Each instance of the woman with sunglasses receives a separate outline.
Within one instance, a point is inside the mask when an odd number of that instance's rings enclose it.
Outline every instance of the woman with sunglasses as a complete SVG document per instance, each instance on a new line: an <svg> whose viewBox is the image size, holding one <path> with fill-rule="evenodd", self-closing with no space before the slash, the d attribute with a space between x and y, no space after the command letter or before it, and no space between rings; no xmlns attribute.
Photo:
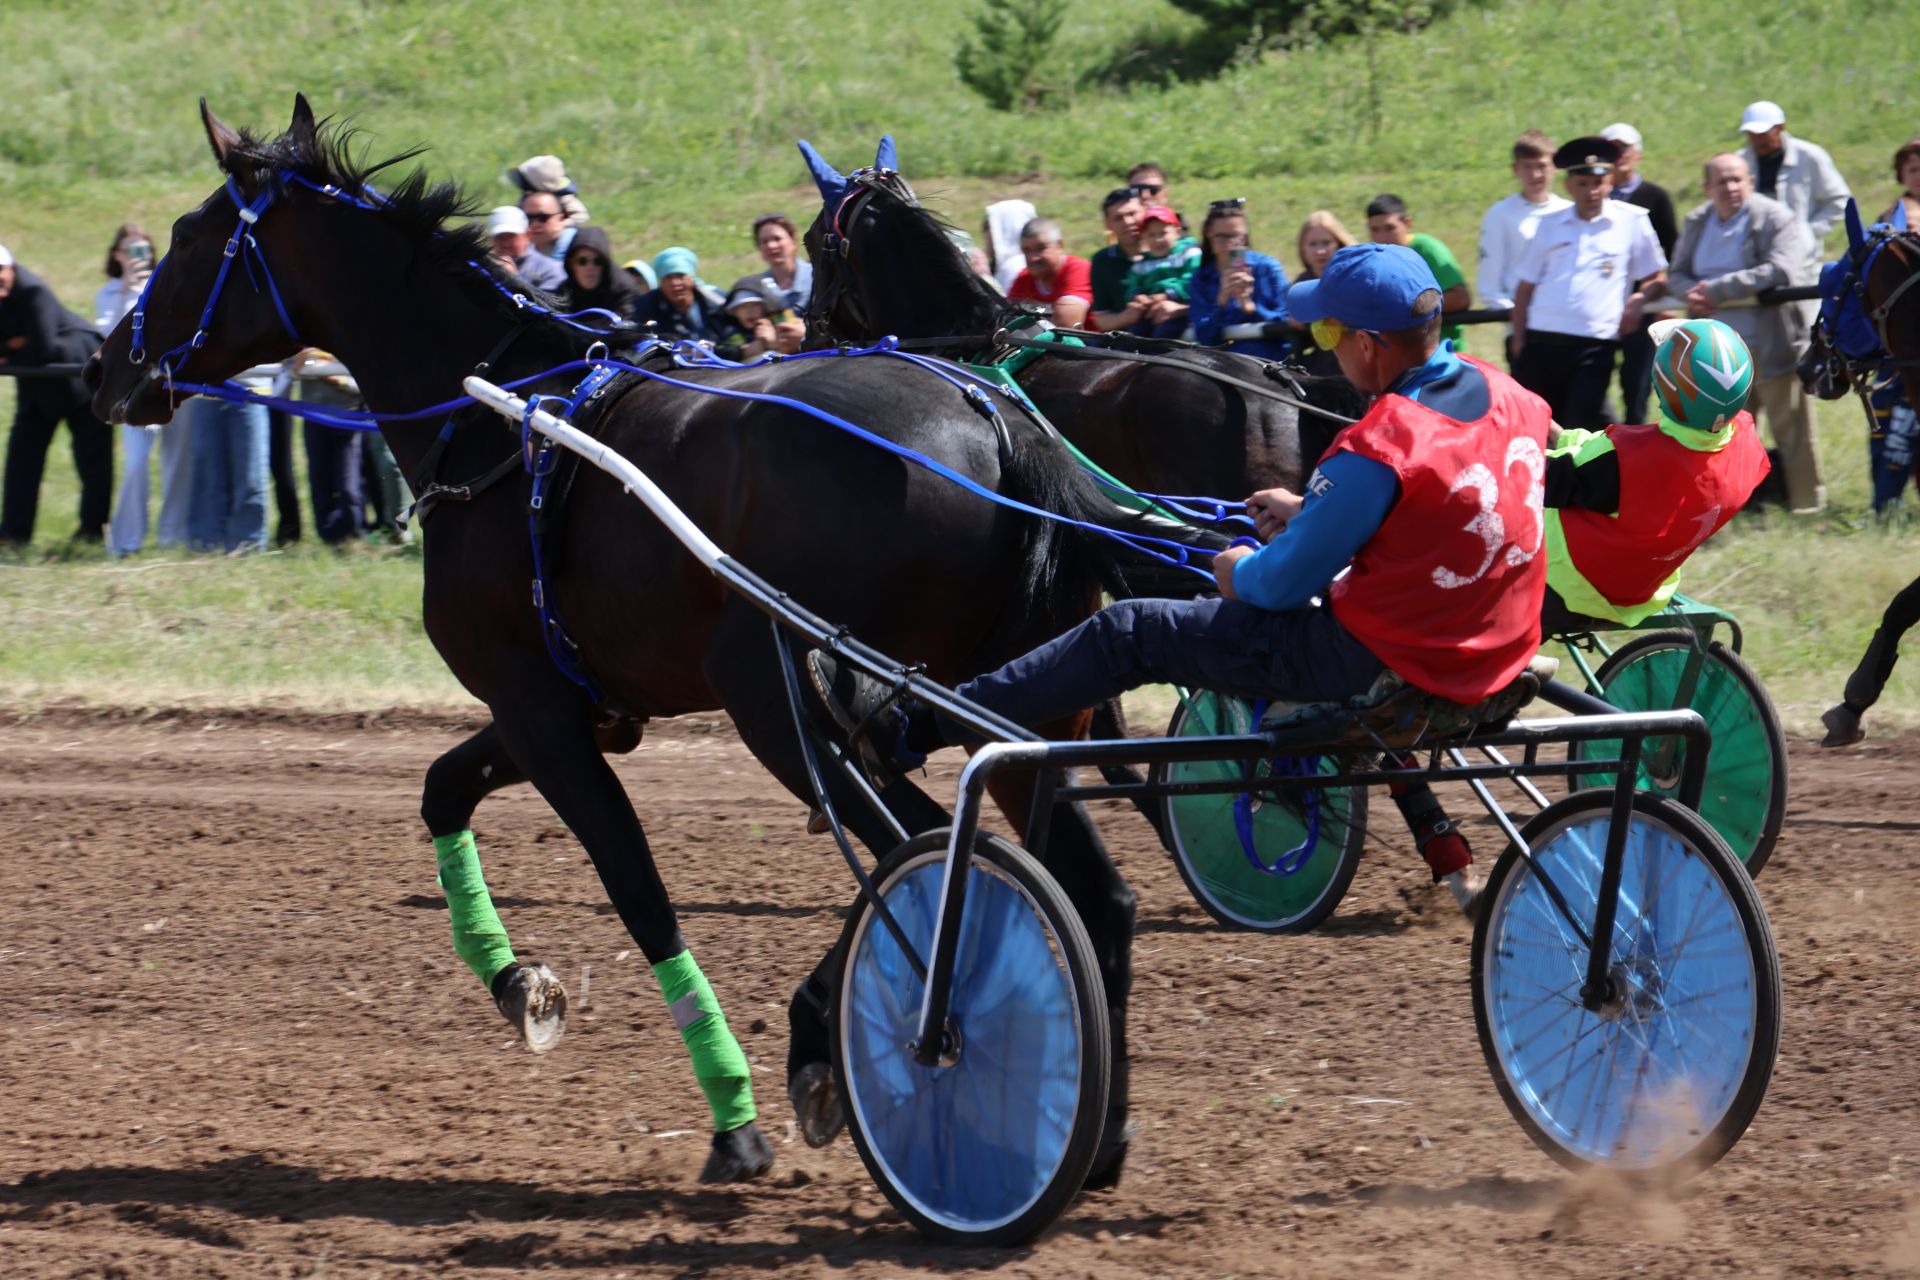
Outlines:
<svg viewBox="0 0 1920 1280"><path fill-rule="evenodd" d="M1190 317L1197 343L1222 347L1263 360L1282 360L1290 351L1289 341L1279 336L1228 337L1235 328L1283 322L1287 319L1285 296L1289 282L1279 262L1250 248L1248 226L1242 199L1213 201L1203 222L1200 236L1205 256L1189 285Z"/></svg>
<svg viewBox="0 0 1920 1280"><path fill-rule="evenodd" d="M611 313L622 321L633 322L638 295L629 273L615 268L607 235L600 227L590 225L578 229L568 250L564 264L566 279L562 294L567 310L574 312L595 309Z"/></svg>

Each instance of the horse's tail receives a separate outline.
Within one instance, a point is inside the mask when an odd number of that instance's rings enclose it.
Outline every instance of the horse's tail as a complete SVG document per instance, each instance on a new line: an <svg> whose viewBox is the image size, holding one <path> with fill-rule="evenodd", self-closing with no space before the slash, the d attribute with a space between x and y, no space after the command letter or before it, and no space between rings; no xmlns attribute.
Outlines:
<svg viewBox="0 0 1920 1280"><path fill-rule="evenodd" d="M1019 581L1011 611L1014 618L1045 619L1056 633L1081 620L1102 590L1118 599L1161 596L1189 596L1207 589L1204 579L1159 557L1091 529L1035 517L1025 522ZM1102 491L1091 475L1057 440L1018 433L1012 455L1003 473L1003 492L1009 497L1083 524L1162 540L1203 553L1188 556L1189 562L1205 569L1209 554L1226 546L1229 539L1214 532L1121 507Z"/></svg>

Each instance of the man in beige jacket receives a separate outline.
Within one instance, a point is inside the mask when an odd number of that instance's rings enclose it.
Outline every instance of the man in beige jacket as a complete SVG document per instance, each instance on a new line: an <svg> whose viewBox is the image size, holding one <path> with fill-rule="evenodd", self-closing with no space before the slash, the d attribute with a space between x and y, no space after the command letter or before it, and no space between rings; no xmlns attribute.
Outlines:
<svg viewBox="0 0 1920 1280"><path fill-rule="evenodd" d="M1735 329L1751 349L1755 365L1754 400L1780 452L1789 508L1800 514L1817 513L1825 504L1809 400L1794 371L1810 340L1806 309L1798 305L1760 306L1755 297L1766 289L1811 283L1812 242L1805 222L1783 203L1755 193L1753 173L1740 154L1715 155L1705 166L1703 188L1708 201L1686 215L1673 255L1667 285L1669 293L1685 303L1689 316L1715 318Z"/></svg>

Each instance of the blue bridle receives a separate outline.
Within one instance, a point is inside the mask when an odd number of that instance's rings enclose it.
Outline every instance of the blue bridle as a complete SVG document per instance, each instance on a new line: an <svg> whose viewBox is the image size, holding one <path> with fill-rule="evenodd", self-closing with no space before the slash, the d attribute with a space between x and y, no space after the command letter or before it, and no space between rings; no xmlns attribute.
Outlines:
<svg viewBox="0 0 1920 1280"><path fill-rule="evenodd" d="M227 176L224 188L238 210L238 222L223 248L223 258L191 338L158 357L155 367L171 390L176 376L207 339L215 313L235 260L239 258L256 293L260 291L262 280L287 335L301 348L309 345L299 335L252 229L286 186L292 183L367 211L380 211L389 205L385 197L367 185L362 197L333 184L316 182L284 168L249 202L232 175ZM513 291L480 264L469 259L466 264L516 304L518 310L558 320L584 332L606 337L607 330L576 322L579 316L603 317L616 329L632 327L608 310L593 308L564 313L556 312L522 292ZM149 294L167 260L163 258L149 275L132 310L132 339L128 362L138 367L148 360L144 341L145 313ZM383 415L369 415L368 422L378 422ZM206 394L204 386L187 388Z"/></svg>
<svg viewBox="0 0 1920 1280"><path fill-rule="evenodd" d="M166 352L156 360L156 369L171 388L175 375L205 343L216 309L236 258L241 260L256 294L263 279L286 333L301 347L308 345L298 335L264 255L251 230L276 197L278 184L264 184L261 193L249 202L229 174L224 187L238 210L238 220L223 249L223 258L191 338ZM132 342L128 360L136 367L145 363L147 355L144 343L145 314L148 296L165 263L163 258L146 280L132 312Z"/></svg>

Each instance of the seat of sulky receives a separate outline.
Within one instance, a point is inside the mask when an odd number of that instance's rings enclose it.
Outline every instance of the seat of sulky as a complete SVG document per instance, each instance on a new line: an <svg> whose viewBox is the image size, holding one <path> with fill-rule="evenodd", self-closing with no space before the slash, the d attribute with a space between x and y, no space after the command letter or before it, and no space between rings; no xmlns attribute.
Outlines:
<svg viewBox="0 0 1920 1280"><path fill-rule="evenodd" d="M1521 708L1533 699L1558 670L1558 659L1537 655L1511 683L1473 705L1459 704L1417 688L1389 670L1382 673L1368 691L1344 702L1314 703L1274 703L1260 720L1257 730L1274 735L1282 745L1366 749L1403 749L1442 739L1462 737L1479 728L1503 726Z"/></svg>

